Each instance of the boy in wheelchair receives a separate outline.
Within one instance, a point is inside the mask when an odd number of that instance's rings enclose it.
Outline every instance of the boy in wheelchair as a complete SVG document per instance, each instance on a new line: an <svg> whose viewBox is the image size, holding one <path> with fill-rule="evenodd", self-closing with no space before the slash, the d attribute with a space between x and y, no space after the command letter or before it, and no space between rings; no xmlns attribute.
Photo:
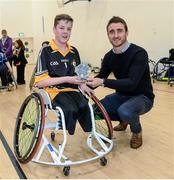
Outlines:
<svg viewBox="0 0 174 180"><path fill-rule="evenodd" d="M52 101L53 107L57 106L61 107L63 111L65 116L65 120L66 128L70 134L74 134L77 118L82 128L86 132L91 132L92 127L90 111L88 104L88 100L79 90L79 85L82 92L90 95L94 94L93 90L86 86L86 84L79 77L75 75L75 67L80 64L80 59L78 51L75 47L71 46L67 43L70 37L73 24L73 19L69 15L65 14L60 14L55 17L53 31L55 35L55 39L51 40L48 46L42 48L39 54L36 70L35 77L35 86L39 88L44 88L48 93Z"/></svg>
<svg viewBox="0 0 174 180"><path fill-rule="evenodd" d="M10 64L2 50L0 48L0 73L1 83L1 87L5 87L4 88L8 86L9 82L8 81L8 76L9 72L11 75L13 72L13 71Z"/></svg>

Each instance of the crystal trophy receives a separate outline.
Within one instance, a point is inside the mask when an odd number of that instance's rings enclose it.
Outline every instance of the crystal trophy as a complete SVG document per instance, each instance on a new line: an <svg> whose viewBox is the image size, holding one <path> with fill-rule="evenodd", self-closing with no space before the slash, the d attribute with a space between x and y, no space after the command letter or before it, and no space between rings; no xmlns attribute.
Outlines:
<svg viewBox="0 0 174 180"><path fill-rule="evenodd" d="M75 67L75 72L78 76L79 77L81 78L79 79L86 80L87 80L91 71L91 70L88 64L82 63L80 64L79 65Z"/></svg>

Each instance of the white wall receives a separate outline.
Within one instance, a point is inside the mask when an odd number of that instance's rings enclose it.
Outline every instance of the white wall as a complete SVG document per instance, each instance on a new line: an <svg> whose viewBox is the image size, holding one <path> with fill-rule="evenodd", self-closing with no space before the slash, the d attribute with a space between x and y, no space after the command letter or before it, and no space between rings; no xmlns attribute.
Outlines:
<svg viewBox="0 0 174 180"><path fill-rule="evenodd" d="M63 8L58 7L57 0L0 0L0 28L6 28L11 36L16 36L20 32L24 32L26 36L34 37L34 45L35 59L42 41L51 39L54 36L52 32L53 22L55 15L62 13L69 13L74 19L74 25L70 42L79 49L82 60L90 62L94 66L100 66L100 60L103 56L111 47L108 41L106 31L106 25L109 19L114 15L123 17L127 21L129 29L129 41L140 45L147 49L150 58L157 60L164 56L168 56L168 50L172 47L174 47L174 21L173 23L174 15L174 0L92 0L91 3L82 1L67 4ZM43 17L44 19L44 32L43 29Z"/></svg>
<svg viewBox="0 0 174 180"><path fill-rule="evenodd" d="M0 0L0 28L3 29L7 29L8 33L11 37L18 37L18 33L20 32L24 32L26 37L31 37L33 36L32 27L32 19L31 4L31 0Z"/></svg>

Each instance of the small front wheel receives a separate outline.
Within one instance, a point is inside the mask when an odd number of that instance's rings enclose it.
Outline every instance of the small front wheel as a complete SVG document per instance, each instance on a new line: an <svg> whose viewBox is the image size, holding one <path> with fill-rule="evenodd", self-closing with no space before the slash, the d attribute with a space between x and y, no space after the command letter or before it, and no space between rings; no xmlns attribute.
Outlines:
<svg viewBox="0 0 174 180"><path fill-rule="evenodd" d="M104 157L103 156L100 160L101 167L102 166L106 166L107 164L107 159Z"/></svg>
<svg viewBox="0 0 174 180"><path fill-rule="evenodd" d="M51 140L54 141L55 139L55 133L53 132L51 132Z"/></svg>
<svg viewBox="0 0 174 180"><path fill-rule="evenodd" d="M68 176L70 172L70 166L66 166L63 168L63 172L65 176Z"/></svg>

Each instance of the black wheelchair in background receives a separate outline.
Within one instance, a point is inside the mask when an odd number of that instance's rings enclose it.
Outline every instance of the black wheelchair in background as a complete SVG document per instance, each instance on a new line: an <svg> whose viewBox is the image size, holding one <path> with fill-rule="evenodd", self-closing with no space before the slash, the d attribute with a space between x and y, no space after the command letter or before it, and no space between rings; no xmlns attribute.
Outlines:
<svg viewBox="0 0 174 180"><path fill-rule="evenodd" d="M174 82L174 49L170 49L169 52L169 57L164 57L158 60L156 64L154 66L151 77L152 77L154 83L156 81L154 80L161 81L167 81L170 86L172 86Z"/></svg>

